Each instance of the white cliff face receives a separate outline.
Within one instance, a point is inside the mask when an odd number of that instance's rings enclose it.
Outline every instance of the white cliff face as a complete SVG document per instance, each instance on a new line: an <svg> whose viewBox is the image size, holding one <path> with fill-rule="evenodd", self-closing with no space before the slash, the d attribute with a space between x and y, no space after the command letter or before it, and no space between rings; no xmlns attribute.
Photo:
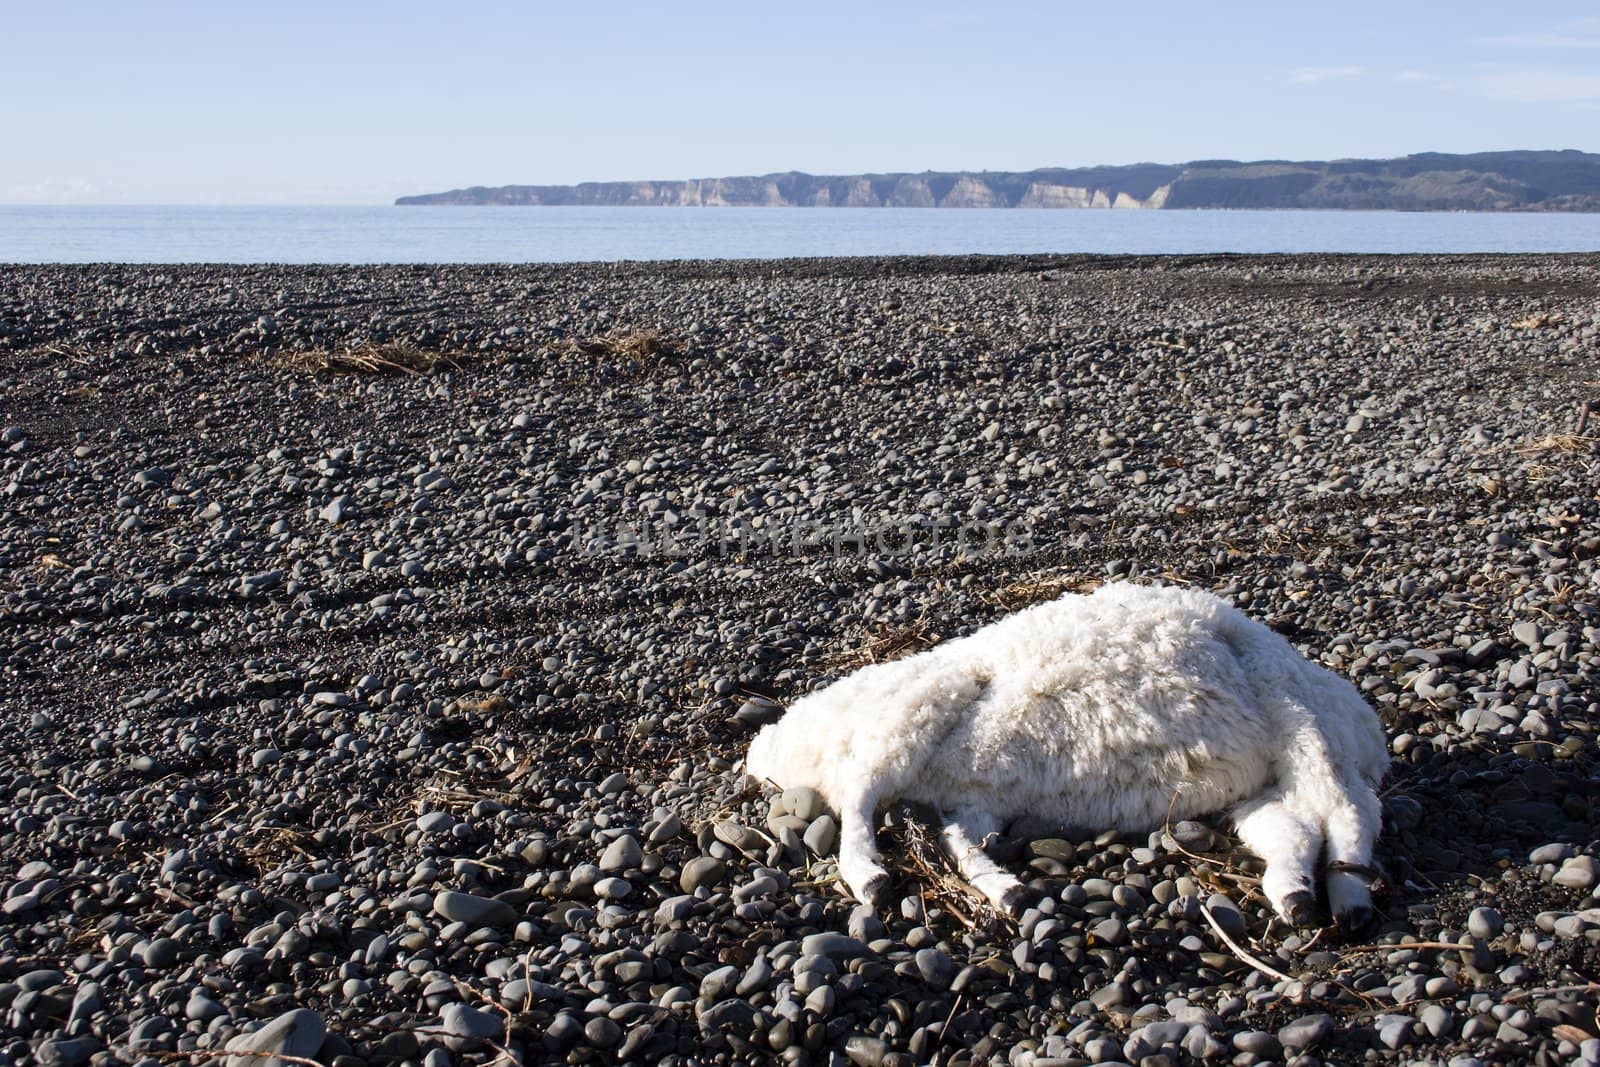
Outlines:
<svg viewBox="0 0 1600 1067"><path fill-rule="evenodd" d="M1125 192L1117 192L1114 198L1104 189L1039 182L1033 182L1016 206L1027 208L1074 209L1131 209L1159 207L1154 197L1143 201ZM1165 200L1165 187L1157 193Z"/></svg>
<svg viewBox="0 0 1600 1067"><path fill-rule="evenodd" d="M1082 209L1092 206L1094 191L1086 187L1065 185L1043 182L1032 182L1019 202L1018 207L1037 208Z"/></svg>
<svg viewBox="0 0 1600 1067"><path fill-rule="evenodd" d="M1010 206L1004 193L982 175L964 175L953 183L943 195L922 175L901 176L886 192L883 184L864 177L786 192L776 177L757 179L698 179L679 182L630 182L616 202L632 205L689 206L802 206L1000 208ZM1125 192L1113 192L1107 189L1039 181L1030 184L1017 202L1017 207L1059 209L1132 209L1161 207L1171 186L1162 187L1145 201Z"/></svg>
<svg viewBox="0 0 1600 1067"><path fill-rule="evenodd" d="M887 201L887 206L912 207L933 207L938 206L931 189L925 179L919 176L909 176L897 182Z"/></svg>
<svg viewBox="0 0 1600 1067"><path fill-rule="evenodd" d="M939 204L942 207L989 208L1007 207L1007 205L991 186L979 176L962 175Z"/></svg>

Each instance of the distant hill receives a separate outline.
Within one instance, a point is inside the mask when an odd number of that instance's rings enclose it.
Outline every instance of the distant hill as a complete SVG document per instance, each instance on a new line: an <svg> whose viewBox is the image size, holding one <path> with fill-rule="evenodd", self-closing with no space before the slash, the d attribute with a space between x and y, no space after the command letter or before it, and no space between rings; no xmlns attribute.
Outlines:
<svg viewBox="0 0 1600 1067"><path fill-rule="evenodd" d="M586 182L577 185L476 187L397 199L399 205L703 206L896 207L985 208L1316 208L1327 209L1600 211L1600 154L1566 150L1459 154L1426 153L1386 160L1340 160L1323 162L1206 160L1180 164L1141 164L1080 168L1047 168L1025 172L937 172L818 176L797 172L757 176L661 181Z"/></svg>

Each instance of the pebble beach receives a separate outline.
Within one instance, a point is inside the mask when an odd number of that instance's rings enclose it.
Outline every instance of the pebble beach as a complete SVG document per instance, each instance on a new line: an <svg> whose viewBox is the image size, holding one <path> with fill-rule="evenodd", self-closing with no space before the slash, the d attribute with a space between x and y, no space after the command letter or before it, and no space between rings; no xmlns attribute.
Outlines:
<svg viewBox="0 0 1600 1067"><path fill-rule="evenodd" d="M911 1065L1600 1064L1600 411L1600 263L1600 254L1443 256L1012 256L533 266L0 266L0 1064L637 1064ZM1035 903L1015 922L980 907L933 848L928 812L890 810L879 834L896 888L877 912L844 897L834 877L835 817L811 791L766 792L737 769L749 737L793 699L866 663L911 653L1045 599L1116 580L1195 585L1228 599L1361 688L1389 736L1378 928L1357 941L1276 921L1223 817L1158 828L1014 826L993 851L1030 884Z"/></svg>

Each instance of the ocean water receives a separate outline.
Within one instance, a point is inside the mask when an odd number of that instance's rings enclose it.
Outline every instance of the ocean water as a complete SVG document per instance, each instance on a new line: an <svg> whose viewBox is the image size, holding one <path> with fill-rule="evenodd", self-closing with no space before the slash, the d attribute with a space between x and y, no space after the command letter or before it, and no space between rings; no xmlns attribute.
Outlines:
<svg viewBox="0 0 1600 1067"><path fill-rule="evenodd" d="M379 207L0 206L0 263L97 262L162 263L500 263L985 253L1560 252L1600 251L1600 214L1313 211L1193 211L519 207Z"/></svg>

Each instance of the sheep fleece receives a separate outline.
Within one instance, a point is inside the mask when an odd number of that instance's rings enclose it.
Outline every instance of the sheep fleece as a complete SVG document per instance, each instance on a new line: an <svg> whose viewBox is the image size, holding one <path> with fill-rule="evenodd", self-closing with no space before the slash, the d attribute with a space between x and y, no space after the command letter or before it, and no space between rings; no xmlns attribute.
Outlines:
<svg viewBox="0 0 1600 1067"><path fill-rule="evenodd" d="M1274 781L1314 794L1328 788L1377 785L1387 764L1386 744L1376 717L1350 683L1299 655L1283 638L1210 594L1185 589L1117 583L1085 596L1072 594L1013 614L962 639L949 641L912 657L866 667L792 705L782 719L759 732L748 750L747 773L782 787L812 785L836 808L868 795L879 805L898 799L925 802L942 811L974 807L1008 820L1027 815L1061 828L1137 830L1221 810L1259 794Z"/></svg>

